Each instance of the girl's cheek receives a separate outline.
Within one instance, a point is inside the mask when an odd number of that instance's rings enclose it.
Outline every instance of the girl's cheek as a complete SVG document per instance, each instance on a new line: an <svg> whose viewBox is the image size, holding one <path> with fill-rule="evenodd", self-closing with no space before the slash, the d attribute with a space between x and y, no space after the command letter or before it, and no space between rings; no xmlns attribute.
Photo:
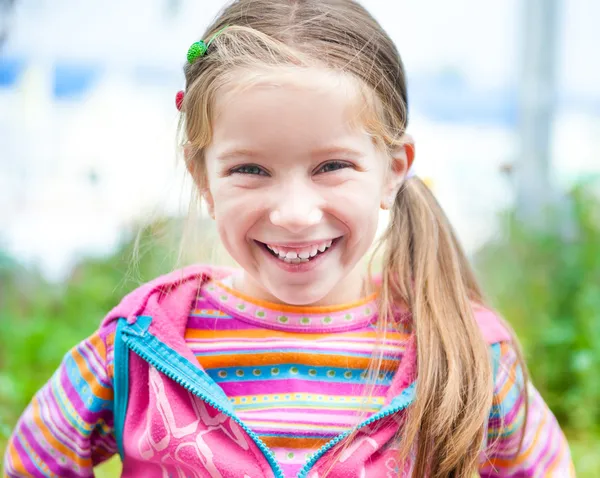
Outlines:
<svg viewBox="0 0 600 478"><path fill-rule="evenodd" d="M341 187L336 189L332 189L327 196L327 203L338 205L341 209L355 213L362 212L367 212L371 210L379 210L380 198L379 190L373 187L369 184L360 184L349 187Z"/></svg>
<svg viewBox="0 0 600 478"><path fill-rule="evenodd" d="M260 214L262 209L266 203L264 195L257 194L253 191L235 190L215 191L213 197L217 218L221 217L222 219L234 220L236 224L244 223L253 218L256 214Z"/></svg>
<svg viewBox="0 0 600 478"><path fill-rule="evenodd" d="M224 205L234 202L243 202L244 198L248 194L247 190L239 188L228 178L215 182L212 191L215 201L218 201Z"/></svg>

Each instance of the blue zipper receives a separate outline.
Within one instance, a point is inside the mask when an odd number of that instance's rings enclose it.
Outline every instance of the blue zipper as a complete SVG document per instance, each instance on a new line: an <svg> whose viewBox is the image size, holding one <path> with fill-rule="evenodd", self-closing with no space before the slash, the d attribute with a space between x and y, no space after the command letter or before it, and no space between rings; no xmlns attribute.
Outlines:
<svg viewBox="0 0 600 478"><path fill-rule="evenodd" d="M125 317L118 320L115 336L114 352L114 362L115 366L113 383L114 385L114 425L115 435L121 460L124 460L124 453L122 432L123 432L129 398L128 382L129 366L129 356L128 349L122 337L123 330L128 326Z"/></svg>
<svg viewBox="0 0 600 478"><path fill-rule="evenodd" d="M379 412L368 419L360 423L356 428L358 430L371 424L376 421L384 418L402 410L413 402L416 382L413 382L410 386L403 390L401 394L395 397L390 404ZM355 431L354 428L339 435L324 445L316 452L312 455L308 461L300 471L297 478L305 478L316 462L328 451Z"/></svg>
<svg viewBox="0 0 600 478"><path fill-rule="evenodd" d="M131 335L131 330L124 329L123 339L128 347L135 353L159 371L174 381L206 402L207 404L228 416L238 424L253 440L265 456L271 467L275 478L285 478L283 471L277 462L273 454L260 438L251 430L237 417L203 392L199 386L193 381L188 381L188 377L181 377L181 373L176 373L170 363L160 356L150 347L145 343L135 339L146 335L133 332L133 338Z"/></svg>
<svg viewBox="0 0 600 478"><path fill-rule="evenodd" d="M177 370L172 363L157 353L158 348L167 348L168 352L180 356L177 352L171 349L147 331L151 319L147 317L138 317L142 319L149 319L124 327L122 337L127 347L159 371L184 388L203 400L209 405L234 420L252 439L263 453L271 467L275 478L285 478L283 471L270 450L255 432L249 429L236 415L213 399L209 383L204 384L199 382L200 377L195 374L187 373L185 368ZM360 429L406 408L413 401L416 383L414 381L386 407L376 414L359 424L356 429ZM305 478L310 470L318 460L328 451L351 434L355 429L351 429L331 440L314 453L300 471L297 478ZM147 336L155 343L153 347L146 343ZM219 388L219 394L227 400L226 395Z"/></svg>

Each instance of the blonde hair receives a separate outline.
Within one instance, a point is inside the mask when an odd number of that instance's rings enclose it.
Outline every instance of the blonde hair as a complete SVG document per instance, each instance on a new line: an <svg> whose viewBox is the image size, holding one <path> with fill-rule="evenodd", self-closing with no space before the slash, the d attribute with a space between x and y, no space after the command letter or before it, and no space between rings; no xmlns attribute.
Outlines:
<svg viewBox="0 0 600 478"><path fill-rule="evenodd" d="M489 349L483 339L473 315L473 304L483 304L483 297L471 268L439 204L426 186L414 176L406 181L396 196L389 225L379 245L383 258L380 319L378 325L380 344L395 320L394 304L406 304L412 312L412 325L417 346L417 385L415 402L408 408L401 435L397 437L402 461L414 452L413 477L466 477L476 473L480 455L487 436L487 422L492 405L493 383ZM390 151L400 144L408 122L406 81L403 65L394 43L370 14L356 2L349 0L239 0L226 7L201 38L208 40L216 34L205 56L185 67L186 89L180 126L191 151L186 158L196 181L202 186L204 178L203 150L209 142L217 92L246 86L260 80L261 75L284 68L326 68L354 79L366 104L361 119L368 132ZM373 354L369 371L370 383L378 375L382 365L382 353L380 349Z"/></svg>

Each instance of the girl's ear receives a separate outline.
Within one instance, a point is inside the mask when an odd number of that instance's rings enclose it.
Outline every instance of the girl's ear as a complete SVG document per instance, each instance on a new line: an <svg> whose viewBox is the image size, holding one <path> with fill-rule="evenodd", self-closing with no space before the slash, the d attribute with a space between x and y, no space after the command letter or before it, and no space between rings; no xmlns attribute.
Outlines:
<svg viewBox="0 0 600 478"><path fill-rule="evenodd" d="M214 201L209 186L208 180L206 176L206 172L194 157L191 147L186 145L184 148L185 165L199 191L201 198L206 202L209 214L213 219L215 218L214 207Z"/></svg>
<svg viewBox="0 0 600 478"><path fill-rule="evenodd" d="M405 180L408 172L414 162L415 150L414 141L410 135L405 134L402 139L402 144L395 149L391 155L391 165L385 186L384 195L382 201L382 209L388 209L391 207L402 184Z"/></svg>
<svg viewBox="0 0 600 478"><path fill-rule="evenodd" d="M215 219L215 215L214 202L212 195L209 188L208 187L200 190L200 194L202 199L206 202L208 211L209 214L212 219Z"/></svg>
<svg viewBox="0 0 600 478"><path fill-rule="evenodd" d="M408 134L404 135L405 140L404 144L404 148L407 160L407 172L412 167L415 155L415 145L413 137Z"/></svg>

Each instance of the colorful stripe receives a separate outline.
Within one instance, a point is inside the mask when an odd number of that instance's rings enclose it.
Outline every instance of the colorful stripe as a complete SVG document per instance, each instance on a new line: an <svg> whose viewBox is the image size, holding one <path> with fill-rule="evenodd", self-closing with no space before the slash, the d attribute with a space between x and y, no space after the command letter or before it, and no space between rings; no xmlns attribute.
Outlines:
<svg viewBox="0 0 600 478"><path fill-rule="evenodd" d="M480 475L484 478L516 476L529 477L575 477L567 442L555 418L535 388L530 383L527 389L529 404L527 423L525 421L524 383L522 370L518 363L516 351L509 342L500 343L501 351L500 366L496 377L494 401L488 426L488 447L483 457ZM519 443L524 432L523 444L519 450Z"/></svg>
<svg viewBox="0 0 600 478"><path fill-rule="evenodd" d="M300 307L269 303L253 299L238 292L221 282L215 281L206 285L203 289L204 293L212 299L207 303L199 303L195 309L207 309L220 310L239 319L268 328L277 328L281 330L296 331L312 330L314 332L325 332L342 331L361 327L370 322L377 310L376 293L370 296L348 305L317 307Z"/></svg>
<svg viewBox="0 0 600 478"><path fill-rule="evenodd" d="M380 347L383 353L382 369L377 379L372 399L364 400L367 369L378 338L375 325L377 305L374 297L347 306L327 309L305 307L298 309L288 307L283 314L275 304L250 302L223 284L213 283L202 288L188 320L186 339L199 363L226 393L240 418L272 448L287 476L296 476L306 457L328 441L380 409L410 336L410 330L389 330L385 341ZM324 317L331 318L332 327L322 331ZM267 311L258 321L256 312Z"/></svg>
<svg viewBox="0 0 600 478"><path fill-rule="evenodd" d="M4 464L6 476L91 476L95 465L111 457L116 450L112 424L112 406L113 402L112 381L107 372L107 356L112 356L112 352L98 332L67 353L57 371L44 387L37 393L19 421L8 445Z"/></svg>

